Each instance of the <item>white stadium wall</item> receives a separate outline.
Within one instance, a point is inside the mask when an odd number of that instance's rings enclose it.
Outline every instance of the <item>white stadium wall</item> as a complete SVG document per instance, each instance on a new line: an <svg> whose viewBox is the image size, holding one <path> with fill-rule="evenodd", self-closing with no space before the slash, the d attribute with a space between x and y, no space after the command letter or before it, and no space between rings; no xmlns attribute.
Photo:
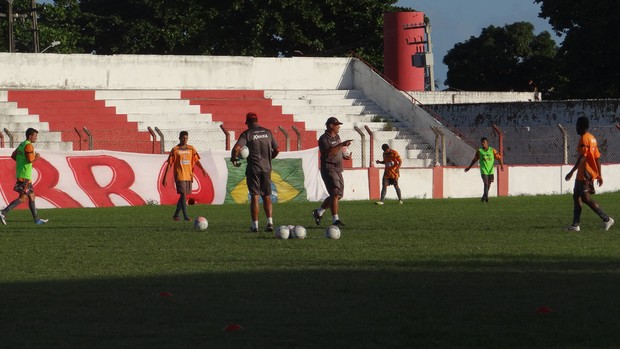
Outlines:
<svg viewBox="0 0 620 349"><path fill-rule="evenodd" d="M107 56L78 54L74 55L11 53L0 53L0 66L2 70L0 77L0 88L55 89L352 89L351 58L265 58L218 56L166 56L144 55L115 55Z"/></svg>

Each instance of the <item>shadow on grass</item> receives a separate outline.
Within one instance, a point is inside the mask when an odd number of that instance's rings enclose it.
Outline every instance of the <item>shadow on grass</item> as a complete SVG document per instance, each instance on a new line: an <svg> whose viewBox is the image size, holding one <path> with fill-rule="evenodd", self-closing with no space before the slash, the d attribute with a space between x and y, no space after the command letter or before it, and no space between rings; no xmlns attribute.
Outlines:
<svg viewBox="0 0 620 349"><path fill-rule="evenodd" d="M475 272L453 271L445 263L440 270L416 271L311 271L227 273L77 281L59 281L0 284L1 307L0 312L2 346L7 348L60 347L133 348L264 348L289 347L328 348L499 347L503 348L596 347L613 347L620 343L619 293L620 277L617 272L563 271L559 270L518 272L506 271ZM228 324L240 324L244 329L232 333L222 329ZM538 269L546 270L542 263Z"/></svg>

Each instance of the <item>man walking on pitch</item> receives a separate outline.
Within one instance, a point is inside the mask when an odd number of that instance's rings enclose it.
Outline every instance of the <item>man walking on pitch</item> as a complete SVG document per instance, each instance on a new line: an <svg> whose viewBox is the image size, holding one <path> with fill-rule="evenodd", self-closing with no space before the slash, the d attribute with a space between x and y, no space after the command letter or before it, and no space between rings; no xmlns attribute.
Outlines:
<svg viewBox="0 0 620 349"><path fill-rule="evenodd" d="M489 140L484 136L481 140L481 148L478 149L471 163L465 170L465 173L469 171L476 161L479 161L481 176L483 183L483 195L481 198L481 202L489 202L488 195L490 186L494 181L494 166L495 160L499 160L501 172L504 170L503 161L499 153L493 148L489 146Z"/></svg>
<svg viewBox="0 0 620 349"><path fill-rule="evenodd" d="M589 121L587 117L579 117L576 124L576 131L581 136L577 148L578 158L574 166L569 173L565 176L565 180L569 181L576 170L577 174L574 186L573 195L574 208L572 225L568 226L565 230L574 231L580 231L580 219L583 203L589 206L603 221L603 229L608 231L614 223L614 220L605 213L596 202L590 196L595 193L594 180L596 180L599 187L603 185L600 158L601 155L598 148L596 139L592 134L588 132L589 126Z"/></svg>
<svg viewBox="0 0 620 349"><path fill-rule="evenodd" d="M35 152L33 144L37 142L38 132L35 128L28 128L26 131L26 140L19 145L11 155L12 159L16 161L16 183L13 189L20 195L0 212L0 221L6 226L6 215L13 209L28 200L31 213L35 224L45 224L49 220L38 218L35 202L35 195L32 183L32 171L33 163L40 158L40 154Z"/></svg>
<svg viewBox="0 0 620 349"><path fill-rule="evenodd" d="M201 170L204 176L207 176L207 172L200 163L200 157L194 147L188 144L188 131L180 131L179 138L180 143L171 150L168 157L167 164L162 180L162 186L166 188L167 180L167 175L170 168L174 166L174 176L176 188L179 198L173 218L176 221L180 221L179 215L182 211L185 221L192 220L188 215L187 210L187 195L191 193L192 189L194 165L197 165Z"/></svg>
<svg viewBox="0 0 620 349"><path fill-rule="evenodd" d="M376 164L385 164L385 169L382 182L381 199L375 204L383 205L388 186L393 185L398 196L399 204L403 204L401 196L401 191L398 184L399 172L402 162L400 155L396 150L390 148L388 144L382 144L383 156L383 160L376 160Z"/></svg>
<svg viewBox="0 0 620 349"><path fill-rule="evenodd" d="M273 232L273 208L271 196L272 192L271 184L272 161L279 153L279 148L271 131L263 127L258 124L258 118L255 113L251 112L246 115L245 125L249 128L242 133L231 151L231 161L236 168L241 165L238 159L241 149L246 145L249 150L249 154L247 158L246 175L246 181L251 200L250 204L252 224L250 228L251 232L259 232L259 196L262 197L264 211L267 218L267 224L265 228L265 232Z"/></svg>
<svg viewBox="0 0 620 349"><path fill-rule="evenodd" d="M339 201L343 196L344 191L343 166L343 159L351 160L351 153L345 156L343 152L343 147L349 147L352 141L350 140L341 141L339 134L341 124L336 117L330 117L326 122L326 131L318 140L320 155L320 173L329 195L322 203L320 207L316 209L312 212L316 224L319 225L321 221L323 213L330 207L333 220L333 225L344 226L344 224L339 217Z"/></svg>

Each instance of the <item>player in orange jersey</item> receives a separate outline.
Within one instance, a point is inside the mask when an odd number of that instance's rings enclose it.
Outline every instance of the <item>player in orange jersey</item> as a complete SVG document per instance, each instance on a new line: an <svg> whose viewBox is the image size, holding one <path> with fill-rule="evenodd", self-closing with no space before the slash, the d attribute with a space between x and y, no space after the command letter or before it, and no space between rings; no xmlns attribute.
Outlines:
<svg viewBox="0 0 620 349"><path fill-rule="evenodd" d="M181 131L179 137L180 143L171 150L168 157L167 164L162 180L162 186L166 187L166 180L169 169L174 166L174 175L177 192L180 195L173 218L176 222L180 220L179 215L182 212L186 221L192 220L188 215L187 210L187 203L186 196L192 192L193 175L194 165L198 166L201 170L204 176L207 176L207 172L200 163L200 157L194 147L188 144L188 131Z"/></svg>
<svg viewBox="0 0 620 349"><path fill-rule="evenodd" d="M577 146L578 158L574 166L565 178L566 182L570 180L574 172L577 171L573 194L574 208L572 225L566 227L566 230L573 231L580 231L580 219L583 203L587 204L603 221L603 230L609 230L615 221L605 213L596 202L590 196L595 193L594 180L596 180L599 187L603 185L603 180L601 172L600 155L596 138L588 132L589 126L589 121L587 117L579 117L576 124L576 131L581 137Z"/></svg>
<svg viewBox="0 0 620 349"><path fill-rule="evenodd" d="M388 186L393 185L399 200L399 204L403 204L400 188L398 184L399 172L402 162L400 155L396 150L390 148L388 144L382 144L383 156L383 160L376 160L376 164L385 164L385 169L382 182L381 199L375 204L383 205Z"/></svg>

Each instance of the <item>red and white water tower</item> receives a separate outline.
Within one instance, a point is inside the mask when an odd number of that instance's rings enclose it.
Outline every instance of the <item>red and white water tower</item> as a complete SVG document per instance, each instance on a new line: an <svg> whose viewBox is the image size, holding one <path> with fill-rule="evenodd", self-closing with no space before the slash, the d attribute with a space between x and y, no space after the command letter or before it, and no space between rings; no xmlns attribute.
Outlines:
<svg viewBox="0 0 620 349"><path fill-rule="evenodd" d="M401 91L425 91L427 85L429 90L434 91L434 81L432 47L430 36L430 24L424 23L424 12L390 12L384 14L384 73Z"/></svg>

